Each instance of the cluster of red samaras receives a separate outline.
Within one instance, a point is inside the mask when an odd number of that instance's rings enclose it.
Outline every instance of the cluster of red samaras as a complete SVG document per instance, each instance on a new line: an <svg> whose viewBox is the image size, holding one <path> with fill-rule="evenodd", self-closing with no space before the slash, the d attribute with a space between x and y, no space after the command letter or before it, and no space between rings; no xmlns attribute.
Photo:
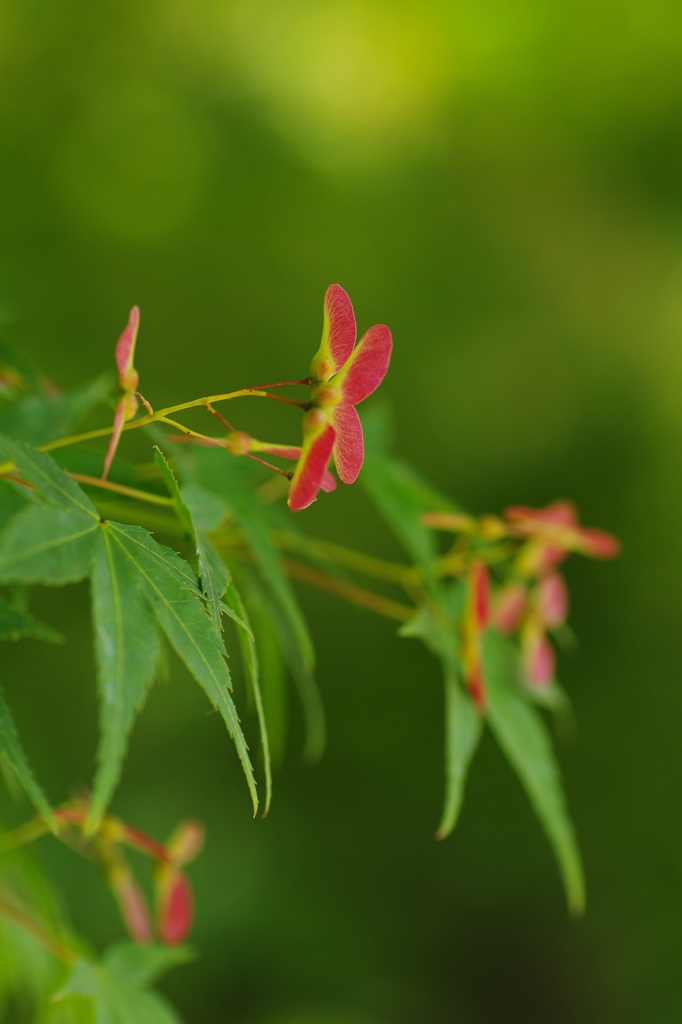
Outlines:
<svg viewBox="0 0 682 1024"><path fill-rule="evenodd" d="M341 286L334 284L327 289L324 300L323 332L320 347L312 362L310 375L311 397L303 422L303 446L295 446L265 443L240 432L232 432L224 439L213 439L194 434L182 439L191 443L210 444L225 448L232 454L258 458L256 453L273 455L298 462L292 476L288 504L293 511L301 510L312 504L320 490L332 491L337 485L328 468L332 454L339 478L345 483L354 483L360 471L364 455L362 428L355 407L378 387L387 372L392 346L390 330L382 324L371 327L356 346L356 322L350 298ZM130 311L128 322L116 345L115 353L121 394L116 407L113 429L104 463L102 479L107 477L125 424L134 419L140 400L151 414L151 407L137 390L139 378L134 366L135 347L140 317L139 307L135 306Z"/></svg>
<svg viewBox="0 0 682 1024"><path fill-rule="evenodd" d="M204 842L204 828L197 820L186 820L179 825L166 843L161 844L116 818L105 816L94 836L86 836L92 842L92 851L104 870L129 935L136 943L147 943L153 941L154 929L146 898L138 883L123 851L124 847L132 848L150 857L154 863L155 915L156 934L161 942L167 945L176 945L187 937L193 922L193 898L189 881L182 868L199 854ZM55 810L55 816L62 826L84 828L87 820L87 806L73 805Z"/></svg>
<svg viewBox="0 0 682 1024"><path fill-rule="evenodd" d="M486 700L482 650L484 633L491 627L504 634L518 634L520 641L524 675L531 687L544 688L555 679L555 660L549 634L565 623L568 612L568 592L564 578L557 568L573 551L597 558L614 558L621 548L617 539L602 530L580 527L576 507L569 501L558 501L542 509L515 507L506 510L503 519L488 516L479 520L458 513L434 512L424 516L425 524L470 535L478 542L518 542L508 580L491 592L490 574L485 561L472 551L472 563L466 574L467 598L460 628L460 653L465 681L473 699L480 709L484 709Z"/></svg>
<svg viewBox="0 0 682 1024"><path fill-rule="evenodd" d="M341 286L334 284L327 289L324 300L324 318L321 344L311 364L311 406L303 420L303 445L292 480L288 503L290 508L296 511L308 507L315 499L319 490L325 487L327 468L332 454L337 473L342 482L350 484L356 480L362 466L364 451L362 428L355 407L375 391L387 372L392 349L391 333L385 325L372 326L356 345L356 322L350 298Z"/></svg>

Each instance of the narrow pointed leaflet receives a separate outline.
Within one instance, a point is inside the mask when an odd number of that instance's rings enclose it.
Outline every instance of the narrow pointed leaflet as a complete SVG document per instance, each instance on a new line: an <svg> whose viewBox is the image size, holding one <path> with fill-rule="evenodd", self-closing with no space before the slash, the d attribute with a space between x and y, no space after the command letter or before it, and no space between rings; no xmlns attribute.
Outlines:
<svg viewBox="0 0 682 1024"><path fill-rule="evenodd" d="M0 582L65 584L90 575L100 696L103 702L100 718L102 728L89 828L94 829L117 783L132 722L145 700L157 661L156 627L160 627L225 721L243 767L255 812L257 807L256 785L246 743L232 697L224 644L217 625L210 615L193 569L177 554L156 542L147 530L102 520L94 506L77 484L47 454L0 436L0 453L13 462L30 488L28 504L14 516L0 535Z"/></svg>

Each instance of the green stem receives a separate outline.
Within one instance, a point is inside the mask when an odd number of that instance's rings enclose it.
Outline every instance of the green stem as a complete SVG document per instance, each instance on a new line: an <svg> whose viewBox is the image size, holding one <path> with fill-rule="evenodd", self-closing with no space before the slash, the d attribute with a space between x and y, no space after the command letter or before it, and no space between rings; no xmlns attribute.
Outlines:
<svg viewBox="0 0 682 1024"><path fill-rule="evenodd" d="M27 844L47 834L50 830L48 825L41 819L36 819L5 834L0 837L0 854L2 854Z"/></svg>
<svg viewBox="0 0 682 1024"><path fill-rule="evenodd" d="M357 605L364 607L392 620L404 622L413 616L414 608L392 600L358 585L306 564L282 558L282 566L287 574L293 579L308 583ZM248 563L252 562L253 557L250 551L245 547L242 533L238 530L227 531L222 530L212 534L211 539L220 553L225 555L229 552L232 556ZM281 538L282 534L275 532L275 539Z"/></svg>
<svg viewBox="0 0 682 1024"><path fill-rule="evenodd" d="M413 567L375 557L334 543L308 538L301 538L283 531L276 531L272 534L278 546L285 550L311 554L322 559L330 561L339 566L356 571L368 577L405 586L413 586L420 583L420 572Z"/></svg>
<svg viewBox="0 0 682 1024"><path fill-rule="evenodd" d="M305 564L283 559L282 563L288 575L293 578L310 584L342 598L352 603L390 619L403 623L412 618L415 612L414 608L384 597L374 592Z"/></svg>
<svg viewBox="0 0 682 1024"><path fill-rule="evenodd" d="M80 483L114 492L131 498L149 503L166 507L173 507L173 500L169 497L155 494L109 481L70 471L69 475L75 480Z"/></svg>
<svg viewBox="0 0 682 1024"><path fill-rule="evenodd" d="M156 420L172 427L180 432L184 436L192 437L197 439L204 443L208 442L218 447L224 447L219 440L191 429L165 415L156 415Z"/></svg>
<svg viewBox="0 0 682 1024"><path fill-rule="evenodd" d="M166 408L142 418L150 422L153 419L160 418L193 408L204 407L214 404L218 402L230 400L241 397L270 397L267 392L260 389L252 388L246 388L227 393L205 397ZM142 420L134 425L144 425Z"/></svg>
<svg viewBox="0 0 682 1024"><path fill-rule="evenodd" d="M124 432L148 425L157 421L162 421L168 416L189 409L202 407L219 402L241 397L271 397L267 391L250 388L246 388L223 394L204 397L162 409L126 423L123 427ZM113 425L107 427L67 436L39 446L39 450L47 452L95 439L110 436L114 430ZM0 465L0 473L11 468L11 464Z"/></svg>
<svg viewBox="0 0 682 1024"><path fill-rule="evenodd" d="M77 958L76 953L50 933L38 922L32 918L22 909L0 894L0 914L19 925L49 952L66 965L71 966Z"/></svg>

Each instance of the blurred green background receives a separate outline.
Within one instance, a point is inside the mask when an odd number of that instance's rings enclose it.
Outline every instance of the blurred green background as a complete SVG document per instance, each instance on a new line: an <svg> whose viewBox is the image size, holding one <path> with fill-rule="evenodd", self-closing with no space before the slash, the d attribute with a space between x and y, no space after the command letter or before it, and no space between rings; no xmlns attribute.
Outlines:
<svg viewBox="0 0 682 1024"><path fill-rule="evenodd" d="M0 309L4 336L25 347L59 385L74 386L113 366L113 345L134 302L143 309L137 359L142 391L157 406L239 386L305 375L319 339L323 290L336 280L352 295L360 328L386 321L394 332L395 355L383 392L394 410L396 448L446 491L475 512L572 496L586 522L618 533L625 548L620 562L569 564L580 656L563 656L559 673L575 704L580 728L560 753L588 878L588 916L569 921L551 853L516 781L489 739L474 764L462 818L451 840L433 842L441 798L441 685L437 668L414 642L397 639L393 625L301 588L319 653L319 678L329 719L328 751L319 767L302 764L300 714L292 699L289 745L269 820L253 822L236 758L217 719L174 661L136 729L115 811L160 837L187 814L205 820L210 843L192 872L197 894L196 965L178 970L163 986L191 1024L462 1024L679 1021L682 847L679 809L679 602L682 276L682 8L672 0L560 1L212 0L104 3L6 0L0 6ZM96 714L87 591L77 587L36 602L72 642L57 650L26 641L6 654L3 682L32 760L53 801L92 778ZM94 869L44 839L40 859L59 882L75 923L100 947L122 935L115 910ZM387 554L396 550L359 489L341 489L302 514L311 533ZM233 412L238 427L295 442L297 414L253 405Z"/></svg>

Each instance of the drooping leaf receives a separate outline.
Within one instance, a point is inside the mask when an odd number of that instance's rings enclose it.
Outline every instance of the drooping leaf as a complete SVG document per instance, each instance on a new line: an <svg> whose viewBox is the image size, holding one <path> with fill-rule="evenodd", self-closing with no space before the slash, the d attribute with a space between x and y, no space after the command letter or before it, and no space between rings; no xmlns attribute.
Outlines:
<svg viewBox="0 0 682 1024"><path fill-rule="evenodd" d="M552 845L562 877L570 911L578 915L584 909L585 891L582 865L563 791L559 769L550 739L540 714L530 705L514 684L515 655L508 642L494 635L488 635L484 651L485 674L488 693L488 718L491 728L508 759L519 777Z"/></svg>
<svg viewBox="0 0 682 1024"><path fill-rule="evenodd" d="M94 573L94 600L101 692L105 700L99 770L96 782L97 802L90 821L91 827L102 810L118 778L127 736L135 714L143 701L153 673L157 647L140 593L169 641L222 716L234 742L244 770L255 811L257 807L256 786L247 746L230 691L231 687L223 640L213 618L209 615L195 572L179 555L157 543L145 529L101 520L89 498L50 456L7 438L0 437L0 454L10 460L35 491L31 503L17 514L0 536L0 581L64 583ZM134 615L140 615L134 630Z"/></svg>
<svg viewBox="0 0 682 1024"><path fill-rule="evenodd" d="M229 602L223 600L230 578L228 567L215 548L209 537L210 532L215 530L225 515L224 505L218 497L196 485L189 484L181 490L173 472L158 446L155 450L155 459L174 503L177 513L187 532L194 542L202 588L210 613L217 628L222 631L222 613L227 614L242 629L247 628L246 624Z"/></svg>
<svg viewBox="0 0 682 1024"><path fill-rule="evenodd" d="M576 729L576 716L569 696L556 679L551 684L543 688L528 687L527 697L531 703L540 708L547 710L552 714L557 736L567 740L575 737Z"/></svg>
<svg viewBox="0 0 682 1024"><path fill-rule="evenodd" d="M289 632L300 652L300 659L308 672L314 664L314 653L311 639L293 589L282 567L278 551L272 536L272 522L269 508L260 498L256 490L258 479L254 474L250 464L218 449L203 448L196 451L194 476L201 487L222 499L225 514L230 515L236 527L240 530L262 578L288 626Z"/></svg>
<svg viewBox="0 0 682 1024"><path fill-rule="evenodd" d="M50 826L51 830L56 831L56 826L49 803L42 790L35 778L21 747L9 708L2 694L0 692L0 753L15 775L22 787L40 815Z"/></svg>
<svg viewBox="0 0 682 1024"><path fill-rule="evenodd" d="M90 1003L94 1016L94 1024L181 1024L180 1019L174 1010L161 995L148 989L148 985L152 978L172 966L187 959L187 955L178 955L181 949L163 950L153 947L121 947L113 948L100 962L82 959L76 960L65 983L53 999L59 1001L84 999Z"/></svg>
<svg viewBox="0 0 682 1024"><path fill-rule="evenodd" d="M400 631L401 635L420 638L439 659L442 667L444 684L445 759L445 790L441 818L436 834L437 838L442 839L448 836L454 828L461 808L468 771L476 751L482 731L481 719L471 699L461 686L455 620L452 614L455 610L455 603L461 599L458 587L454 587L455 600L448 594L447 608L441 610L441 619L437 619L431 609L423 608Z"/></svg>
<svg viewBox="0 0 682 1024"><path fill-rule="evenodd" d="M230 577L227 567L208 538L208 534L224 514L221 504L214 496L200 488L191 485L181 490L171 469L160 450L155 448L155 458L182 523L195 544L199 573L203 592L212 618L217 629L222 631L222 599Z"/></svg>
<svg viewBox="0 0 682 1024"><path fill-rule="evenodd" d="M455 666L443 660L445 691L445 794L441 819L435 836L440 839L446 838L453 830L459 817L468 770L478 745L482 731L481 718L468 694L461 688Z"/></svg>
<svg viewBox="0 0 682 1024"><path fill-rule="evenodd" d="M16 640L22 637L42 640L47 642L58 643L63 642L63 637L56 631L34 619L29 613L8 603L4 599L0 599L0 640Z"/></svg>
<svg viewBox="0 0 682 1024"><path fill-rule="evenodd" d="M305 744L302 757L311 764L315 764L321 759L325 749L327 732L325 709L317 682L312 669L302 662L300 650L291 643L289 636L279 629L283 653L293 680L303 710L305 729Z"/></svg>
<svg viewBox="0 0 682 1024"><path fill-rule="evenodd" d="M316 764L323 756L327 742L327 720L324 703L312 670L303 664L299 647L292 639L288 626L279 606L271 605L270 621L279 640L280 647L298 695L303 713L303 721L305 733L305 743L303 747L303 757L310 764Z"/></svg>
<svg viewBox="0 0 682 1024"><path fill-rule="evenodd" d="M260 508L255 501L250 501L241 497L233 505L237 520L246 537L248 545L254 556L264 579L278 605L298 649L303 667L310 672L314 663L314 654L311 639L292 587L282 567L278 552L272 540L266 519L254 510ZM249 511L249 504L253 504L254 512Z"/></svg>
<svg viewBox="0 0 682 1024"><path fill-rule="evenodd" d="M139 527L108 523L112 544L116 544L137 575L142 593L148 602L159 625L175 650L220 713L235 744L246 778L255 812L258 804L255 781L246 743L230 691L231 685L222 638L206 609L196 576L190 566L170 549L158 544L147 531Z"/></svg>
<svg viewBox="0 0 682 1024"><path fill-rule="evenodd" d="M288 669L298 694L304 716L305 736L304 757L310 764L319 761L324 751L326 740L326 722L324 708L318 686L312 670L303 663L300 648L291 634L288 621L279 602L273 599L271 592L255 574L241 569L240 586L243 591L248 587L249 607L260 608L262 619L267 621L267 627L270 638L274 640L281 656ZM279 695L279 701L283 705L283 695Z"/></svg>
<svg viewBox="0 0 682 1024"><path fill-rule="evenodd" d="M270 615L259 602L251 602L249 609L259 660L260 680L268 732L271 759L274 766L280 765L283 760L286 741L287 717L286 667Z"/></svg>
<svg viewBox="0 0 682 1024"><path fill-rule="evenodd" d="M101 527L91 577L94 631L100 701L100 739L98 753L98 768L94 783L87 823L87 830L95 830L118 781L130 731L135 717L142 708L153 678L158 655L158 643L155 625L141 592L139 577L134 566L111 536L111 528Z"/></svg>
<svg viewBox="0 0 682 1024"><path fill-rule="evenodd" d="M437 553L433 531L421 524L420 515L434 505L424 499L421 482L407 465L393 459L377 458L367 455L361 479L364 487L380 513L386 520L395 534L421 569L427 584L433 591L436 582L434 568Z"/></svg>
<svg viewBox="0 0 682 1024"><path fill-rule="evenodd" d="M426 512L436 510L456 510L451 502L426 482L407 464L391 456L387 450L383 425L374 423L370 415L367 419L365 463L360 479L365 489L379 512L389 525L392 531L421 570L425 585L431 594L435 594L439 587L435 570L437 551L434 531L422 523L421 516Z"/></svg>
<svg viewBox="0 0 682 1024"><path fill-rule="evenodd" d="M242 658L250 684L257 713L264 765L265 781L265 795L263 816L267 815L270 807L272 792L272 774L268 732L261 689L259 661L253 632L249 620L248 613L234 582L230 581L227 586L226 596L230 607L234 608L243 625L237 625Z"/></svg>

